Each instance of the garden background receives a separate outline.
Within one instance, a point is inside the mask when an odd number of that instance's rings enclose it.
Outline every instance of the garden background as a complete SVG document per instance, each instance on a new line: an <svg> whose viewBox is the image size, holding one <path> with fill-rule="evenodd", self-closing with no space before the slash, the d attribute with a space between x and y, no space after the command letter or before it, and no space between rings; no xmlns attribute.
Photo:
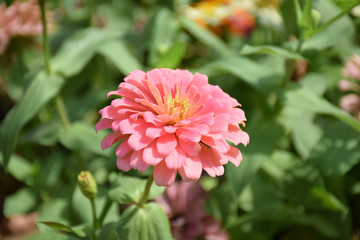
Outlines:
<svg viewBox="0 0 360 240"><path fill-rule="evenodd" d="M127 75L134 70L148 71L154 68L184 69L208 75L210 84L217 85L241 103L247 117L246 126L241 128L251 136L248 146L238 146L244 158L238 167L227 163L223 177L211 178L204 172L199 182L206 193L205 216L213 216L230 239L264 240L269 239L360 239L360 23L359 2L342 0L256 0L219 1L161 0L95 0L31 1L22 9L19 2L8 0L0 4L0 228L4 238L37 230L41 232L27 239L102 239L169 239L175 223L173 218L169 220L158 204L147 204L142 218L136 210L134 216L128 215L131 203L139 201L150 170L142 173L134 170L123 172L116 168L115 147L102 151L100 143L107 131L95 132L94 125L100 118L99 111L114 99L105 97L108 91L115 90ZM98 185L98 193L94 200L98 218L93 226L91 202L80 191L76 176L84 169L91 171ZM150 195L150 199L161 194L166 188L153 186ZM197 236L189 239L210 238L204 236ZM44 21L47 25L46 31L42 28ZM25 221L25 227L16 221Z"/></svg>

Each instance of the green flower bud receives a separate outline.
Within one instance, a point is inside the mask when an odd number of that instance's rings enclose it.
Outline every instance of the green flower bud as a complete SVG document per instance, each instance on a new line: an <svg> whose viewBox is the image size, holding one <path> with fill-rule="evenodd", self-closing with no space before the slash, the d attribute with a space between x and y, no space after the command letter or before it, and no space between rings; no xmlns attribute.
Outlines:
<svg viewBox="0 0 360 240"><path fill-rule="evenodd" d="M311 13L313 18L314 26L317 27L320 25L322 17L320 12L314 9L312 9Z"/></svg>
<svg viewBox="0 0 360 240"><path fill-rule="evenodd" d="M84 195L85 196L90 199L94 198L97 194L98 190L97 189L97 185L95 180L91 173L88 171L81 171L79 175L78 176L78 183L81 190Z"/></svg>

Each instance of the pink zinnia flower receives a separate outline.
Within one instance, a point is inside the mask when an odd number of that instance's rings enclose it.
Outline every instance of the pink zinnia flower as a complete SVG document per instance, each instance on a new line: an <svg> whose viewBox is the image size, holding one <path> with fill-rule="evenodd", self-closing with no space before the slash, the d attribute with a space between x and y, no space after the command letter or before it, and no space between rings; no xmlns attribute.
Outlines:
<svg viewBox="0 0 360 240"><path fill-rule="evenodd" d="M224 174L224 165L229 161L238 166L242 158L240 151L235 147L228 144L227 140L232 142L236 145L240 143L246 145L249 140L249 135L240 129L239 124L243 125L246 119L243 110L239 109L240 104L217 86L210 85L206 76L198 73L194 75L186 70L154 69L146 73L139 70L132 72L119 86L118 90L109 92L108 95L117 95L122 97L112 101L110 106L105 107L100 111L102 118L96 125L95 130L111 128L112 132L102 140L102 149L106 149L116 143L122 141L116 150L118 168L124 171L128 171L133 168L143 172L154 165L153 174L156 185L169 186L174 182L177 172L187 181L199 179L203 169L212 177Z"/></svg>
<svg viewBox="0 0 360 240"><path fill-rule="evenodd" d="M162 207L169 218L173 237L177 240L194 240L199 238L209 240L226 240L229 238L227 233L221 229L221 224L211 216L207 215L204 210L207 198L207 194L203 189L200 184L196 183L175 182L172 186L168 187L163 194L156 198L156 200Z"/></svg>

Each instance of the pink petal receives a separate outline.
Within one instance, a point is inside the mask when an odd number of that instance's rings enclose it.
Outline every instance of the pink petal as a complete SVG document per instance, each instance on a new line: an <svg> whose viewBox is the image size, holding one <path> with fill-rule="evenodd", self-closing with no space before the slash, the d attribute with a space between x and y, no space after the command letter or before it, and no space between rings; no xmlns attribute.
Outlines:
<svg viewBox="0 0 360 240"><path fill-rule="evenodd" d="M114 120L110 119L101 119L97 124L96 122L95 128L96 132L100 130L105 129L111 128L111 125Z"/></svg>
<svg viewBox="0 0 360 240"><path fill-rule="evenodd" d="M136 132L129 136L128 142L129 146L136 151L142 149L150 144L153 140L153 139L146 136L142 134Z"/></svg>
<svg viewBox="0 0 360 240"><path fill-rule="evenodd" d="M187 155L192 156L196 156L199 152L201 149L201 147L199 143L198 142L194 142L184 141L181 139L179 141L181 147L185 152Z"/></svg>
<svg viewBox="0 0 360 240"><path fill-rule="evenodd" d="M185 128L179 128L176 134L179 138L185 141L195 142L199 142L201 139L201 133L195 128L191 128L187 127Z"/></svg>
<svg viewBox="0 0 360 240"><path fill-rule="evenodd" d="M157 164L162 160L163 160L164 156L157 151L156 145L155 141L148 146L144 148L143 153L143 158L144 162L150 165L154 165L153 166Z"/></svg>
<svg viewBox="0 0 360 240"><path fill-rule="evenodd" d="M229 161L231 162L237 167L240 163L242 159L242 155L240 151L240 150L235 147L231 146L229 151L225 155L227 156Z"/></svg>
<svg viewBox="0 0 360 240"><path fill-rule="evenodd" d="M220 162L219 163L220 158L215 152L208 147L204 145L203 145L199 155L200 161L201 159L203 169L212 177L214 177L219 176L224 174L224 168Z"/></svg>
<svg viewBox="0 0 360 240"><path fill-rule="evenodd" d="M202 171L202 164L198 156L194 156L194 157L187 157L183 165L183 168L179 169L179 172L183 179L183 180L188 181L196 181L200 178Z"/></svg>
<svg viewBox="0 0 360 240"><path fill-rule="evenodd" d="M145 132L145 135L148 137L153 139L157 138L166 134L166 132L163 128L159 127L155 127L156 126L152 127L148 127Z"/></svg>
<svg viewBox="0 0 360 240"><path fill-rule="evenodd" d="M119 139L123 136L119 133L118 133L114 132L116 133L111 133L106 136L102 139L101 144L102 150L104 150L110 147L117 142L121 140Z"/></svg>
<svg viewBox="0 0 360 240"><path fill-rule="evenodd" d="M167 134L165 135L160 137L157 142L156 144L158 152L161 154L166 155L170 154L171 151L177 146L177 142L176 138L174 134Z"/></svg>
<svg viewBox="0 0 360 240"><path fill-rule="evenodd" d="M162 161L155 166L154 166L153 170L153 174L155 182L158 186L170 186L174 181L176 176L177 170L175 169L170 169L166 166L165 161Z"/></svg>
<svg viewBox="0 0 360 240"><path fill-rule="evenodd" d="M130 165L132 168L136 169L141 172L142 172L146 171L149 167L149 165L148 164L144 162L142 157L143 155L143 151L141 150L139 151L133 151L130 158Z"/></svg>
<svg viewBox="0 0 360 240"><path fill-rule="evenodd" d="M119 157L123 157L127 154L132 150L133 150L128 144L128 139L126 139L117 147L116 151L116 155Z"/></svg>
<svg viewBox="0 0 360 240"><path fill-rule="evenodd" d="M131 169L130 162L130 158L132 154L131 151L130 153L123 157L119 157L118 156L117 161L116 163L118 168L121 170L126 172L130 170Z"/></svg>
<svg viewBox="0 0 360 240"><path fill-rule="evenodd" d="M172 150L170 154L165 157L165 161L168 168L173 169L177 169L182 167L184 162L186 158L186 154L185 153L180 147L176 147L176 148Z"/></svg>

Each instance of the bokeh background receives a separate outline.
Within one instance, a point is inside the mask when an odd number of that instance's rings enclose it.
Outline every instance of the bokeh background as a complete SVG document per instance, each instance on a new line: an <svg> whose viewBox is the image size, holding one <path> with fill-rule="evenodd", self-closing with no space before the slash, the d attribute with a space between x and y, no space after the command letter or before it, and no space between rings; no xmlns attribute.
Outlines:
<svg viewBox="0 0 360 240"><path fill-rule="evenodd" d="M51 75L45 74L41 16L38 1L26 1L2 1L0 8L0 233L5 238L33 234L39 231L46 233L54 230L36 221L54 221L73 226L91 222L90 205L81 194L76 182L76 175L84 168L91 170L99 186L98 205L104 204L118 174L139 178L146 177L150 172L141 173L137 172L119 173L113 148L102 152L100 142L106 132L95 133L94 125L100 118L98 111L112 101L106 97L107 92L115 89L128 73L137 69L146 71L155 68L186 69L208 75L210 84L218 85L241 103L248 119L244 130L250 134L250 143L247 147L239 146L244 158L239 167L227 164L224 176L214 179L204 174L199 182L207 195L205 213L217 220L230 239L266 240L271 239L317 239L360 239L360 14L359 1L333 0L173 0L102 0L81 0L45 1ZM114 202L104 222L109 223L117 221L124 206ZM62 234L58 239L84 239L76 235L66 238ZM45 234L30 239L47 239ZM103 235L103 239L118 239Z"/></svg>

